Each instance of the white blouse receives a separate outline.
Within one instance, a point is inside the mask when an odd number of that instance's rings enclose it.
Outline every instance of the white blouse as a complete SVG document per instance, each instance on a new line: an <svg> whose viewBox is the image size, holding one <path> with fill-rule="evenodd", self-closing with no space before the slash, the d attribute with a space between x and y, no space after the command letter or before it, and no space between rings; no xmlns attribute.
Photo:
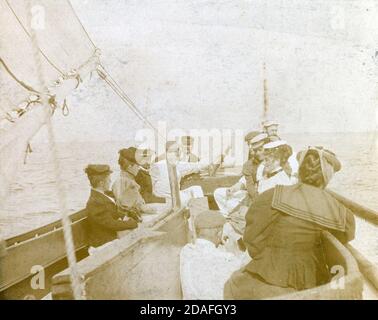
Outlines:
<svg viewBox="0 0 378 320"><path fill-rule="evenodd" d="M296 183L296 179L293 179L288 176L284 170L282 170L276 174L271 177L267 178L263 177L262 173L264 168L265 167L260 165L258 169L258 172L261 167L261 169L260 176L257 176L258 182L258 192L259 194L270 189L275 187L277 185L292 185Z"/></svg>

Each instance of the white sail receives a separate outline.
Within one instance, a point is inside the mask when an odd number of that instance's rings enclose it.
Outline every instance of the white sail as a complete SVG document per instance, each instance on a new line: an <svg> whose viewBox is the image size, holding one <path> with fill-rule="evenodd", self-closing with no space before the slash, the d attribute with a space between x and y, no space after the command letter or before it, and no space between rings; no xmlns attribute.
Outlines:
<svg viewBox="0 0 378 320"><path fill-rule="evenodd" d="M67 95L71 93L89 73L97 68L99 62L98 51L89 38L71 6L70 2L65 0L0 0L0 204L4 201L10 184L17 171L18 165L23 162L27 146L30 140L37 132L51 114L50 106L42 106L40 97L46 95L57 105L61 104ZM39 76L42 74L44 82L42 86ZM34 33L37 41L31 41Z"/></svg>

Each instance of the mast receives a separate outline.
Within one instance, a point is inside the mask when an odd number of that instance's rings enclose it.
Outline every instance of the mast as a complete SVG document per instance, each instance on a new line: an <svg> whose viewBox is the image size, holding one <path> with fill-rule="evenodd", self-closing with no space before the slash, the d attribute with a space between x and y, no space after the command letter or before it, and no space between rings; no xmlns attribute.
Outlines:
<svg viewBox="0 0 378 320"><path fill-rule="evenodd" d="M172 208L175 212L175 210L179 210L181 207L180 188L177 175L176 165L171 163L170 163L167 158L167 163L169 179L170 186L172 199Z"/></svg>
<svg viewBox="0 0 378 320"><path fill-rule="evenodd" d="M268 91L266 75L266 65L264 61L263 66L263 113L262 120L265 121L267 120L269 109Z"/></svg>

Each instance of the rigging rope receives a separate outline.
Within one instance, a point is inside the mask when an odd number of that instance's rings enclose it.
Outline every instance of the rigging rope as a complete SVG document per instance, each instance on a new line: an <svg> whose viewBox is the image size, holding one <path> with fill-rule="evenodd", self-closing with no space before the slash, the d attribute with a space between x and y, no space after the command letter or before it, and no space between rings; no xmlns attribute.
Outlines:
<svg viewBox="0 0 378 320"><path fill-rule="evenodd" d="M110 87L121 99L133 112L138 118L157 133L158 133L158 129L148 120L136 106L132 101L115 81L110 76L106 71L103 66L100 66L97 70L97 71L99 75Z"/></svg>
<svg viewBox="0 0 378 320"><path fill-rule="evenodd" d="M4 60L0 57L0 62L3 66L5 70L17 83L25 89L34 93L38 93L38 91L33 88L29 85L26 84L22 81L16 77L16 76L10 69L6 64Z"/></svg>
<svg viewBox="0 0 378 320"><path fill-rule="evenodd" d="M157 128L149 121L137 107L134 103L123 90L121 86L117 82L104 67L100 64L97 69L99 75L110 87L121 99L131 110L141 121L154 130L155 133L165 139L159 132ZM70 0L67 1L71 8L74 14L82 29L96 50L99 50L94 42L91 38L78 16Z"/></svg>
<svg viewBox="0 0 378 320"><path fill-rule="evenodd" d="M67 202L66 195L62 181L62 177L58 157L54 134L51 119L51 115L49 115L47 121L48 139L53 160L55 180L57 185L59 208L60 209L66 250L70 273L71 283L74 299L79 300L83 299L81 280L76 261L75 250L72 233L71 225L71 221L68 215L68 210L66 204ZM31 27L31 34L30 34L33 47L33 53L37 66L39 84L47 93L47 87L45 83L42 67L42 62L39 55L37 35ZM31 0L27 1L27 14L30 24L32 19L31 14ZM47 107L50 105L46 94L42 94L42 104Z"/></svg>
<svg viewBox="0 0 378 320"><path fill-rule="evenodd" d="M74 14L82 29L86 35L87 37L90 41L94 48L97 49L97 47L93 41L92 40L88 33L81 22L81 21L76 13L76 11L74 9L70 0L67 0L68 5L71 7L72 11Z"/></svg>

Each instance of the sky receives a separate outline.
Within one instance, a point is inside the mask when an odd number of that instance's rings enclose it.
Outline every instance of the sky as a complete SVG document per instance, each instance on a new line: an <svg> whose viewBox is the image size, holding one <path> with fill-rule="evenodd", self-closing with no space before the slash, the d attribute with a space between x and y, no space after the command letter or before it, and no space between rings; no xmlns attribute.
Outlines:
<svg viewBox="0 0 378 320"><path fill-rule="evenodd" d="M185 130L209 128L243 130L259 129L263 116L263 80L266 79L268 96L268 117L280 121L280 132L359 132L376 130L378 122L377 110L378 46L378 1L288 0L273 1L231 0L210 1L180 0L173 1L161 0L100 0L70 0L91 38L101 50L104 65L142 112L155 125L164 121L169 129L177 128ZM54 119L57 141L120 140L134 137L136 130L144 127L143 123L135 116L97 75L93 74L67 99L71 114L67 117L57 114Z"/></svg>

